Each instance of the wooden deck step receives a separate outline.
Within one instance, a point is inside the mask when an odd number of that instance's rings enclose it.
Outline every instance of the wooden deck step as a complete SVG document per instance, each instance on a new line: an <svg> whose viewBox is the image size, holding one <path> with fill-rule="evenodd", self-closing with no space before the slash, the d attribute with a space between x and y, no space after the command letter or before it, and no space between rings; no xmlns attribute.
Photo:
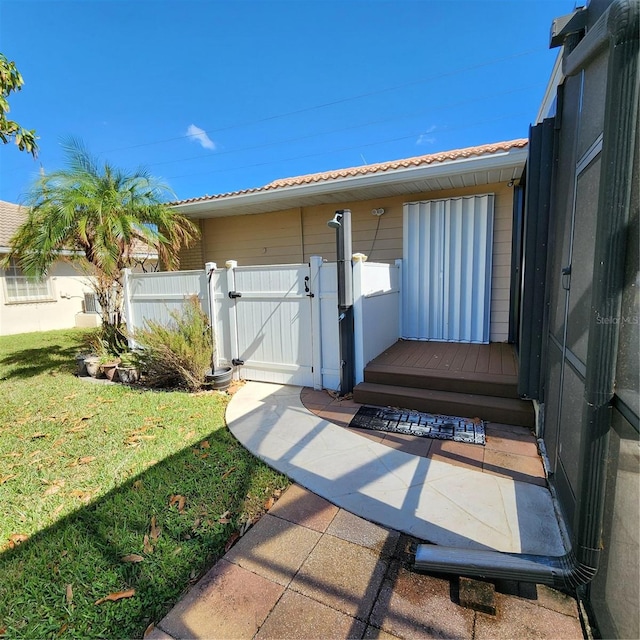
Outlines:
<svg viewBox="0 0 640 640"><path fill-rule="evenodd" d="M397 386L363 382L354 387L354 402L382 406L390 406L440 414L473 418L478 417L487 421L530 427L535 426L535 416L532 403L524 400L475 394Z"/></svg>
<svg viewBox="0 0 640 640"><path fill-rule="evenodd" d="M487 373L480 374L473 372L409 367L377 363L373 361L366 366L364 373L365 382L387 385L444 391L518 399L517 387L518 383L517 375L510 376Z"/></svg>

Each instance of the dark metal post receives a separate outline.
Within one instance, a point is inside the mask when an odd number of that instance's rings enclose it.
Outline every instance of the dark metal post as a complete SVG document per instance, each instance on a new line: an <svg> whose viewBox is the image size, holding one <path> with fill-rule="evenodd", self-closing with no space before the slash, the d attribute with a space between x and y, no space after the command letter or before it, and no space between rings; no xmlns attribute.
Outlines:
<svg viewBox="0 0 640 640"><path fill-rule="evenodd" d="M333 220L339 220L339 225L329 225L336 229L337 279L339 326L340 374L340 395L345 395L353 391L354 381L354 363L355 357L354 336L353 301L352 268L351 258L352 252L351 225L351 213L350 209L338 210Z"/></svg>

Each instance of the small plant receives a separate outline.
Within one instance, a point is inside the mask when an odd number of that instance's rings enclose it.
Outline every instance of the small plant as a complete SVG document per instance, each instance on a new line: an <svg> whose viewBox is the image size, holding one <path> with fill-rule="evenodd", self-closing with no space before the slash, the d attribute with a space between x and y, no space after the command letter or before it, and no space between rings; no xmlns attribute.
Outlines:
<svg viewBox="0 0 640 640"><path fill-rule="evenodd" d="M120 354L120 368L138 368L139 366L138 356L136 353L128 351Z"/></svg>
<svg viewBox="0 0 640 640"><path fill-rule="evenodd" d="M101 365L114 363L119 361L119 357L110 353L103 353L103 354L99 356L99 364L102 364Z"/></svg>
<svg viewBox="0 0 640 640"><path fill-rule="evenodd" d="M103 325L88 334L84 341L86 348L101 358L106 358L106 361L113 360L119 353L128 349L128 342L124 327L115 327L111 325Z"/></svg>
<svg viewBox="0 0 640 640"><path fill-rule="evenodd" d="M140 367L145 373L144 383L154 387L177 387L193 391L198 389L204 384L206 372L210 369L213 343L208 317L202 310L197 295L188 299L182 311L171 313L171 324L165 325L155 322L147 322L144 329L136 332L135 339L141 348L137 358Z"/></svg>

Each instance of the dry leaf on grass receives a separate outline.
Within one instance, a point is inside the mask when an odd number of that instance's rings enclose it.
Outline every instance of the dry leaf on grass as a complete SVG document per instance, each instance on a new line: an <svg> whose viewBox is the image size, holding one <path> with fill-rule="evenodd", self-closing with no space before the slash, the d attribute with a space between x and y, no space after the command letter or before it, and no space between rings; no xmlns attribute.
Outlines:
<svg viewBox="0 0 640 640"><path fill-rule="evenodd" d="M139 479L135 481L132 486L134 490L140 490L142 487L142 480Z"/></svg>
<svg viewBox="0 0 640 640"><path fill-rule="evenodd" d="M162 530L162 528L157 526L156 522L156 518L154 515L151 520L150 534L150 538L155 541L158 539L161 534Z"/></svg>
<svg viewBox="0 0 640 640"><path fill-rule="evenodd" d="M0 485L1 485L18 476L15 474L8 474L10 475L0 476Z"/></svg>
<svg viewBox="0 0 640 640"><path fill-rule="evenodd" d="M154 623L150 623L146 629L143 635L143 639L145 638L154 631L155 627Z"/></svg>
<svg viewBox="0 0 640 640"><path fill-rule="evenodd" d="M128 446L138 446L145 440L151 440L155 439L155 435L142 435L138 433L130 436L124 441L124 444Z"/></svg>
<svg viewBox="0 0 640 640"><path fill-rule="evenodd" d="M267 511L271 509L275 503L275 501L274 497L270 497L264 504L264 507Z"/></svg>
<svg viewBox="0 0 640 640"><path fill-rule="evenodd" d="M229 538L225 546L225 552L228 552L236 541L240 538L240 536L239 532L234 532Z"/></svg>
<svg viewBox="0 0 640 640"><path fill-rule="evenodd" d="M75 460L66 466L70 468L75 467L81 465L88 464L96 459L96 457L94 456L84 456Z"/></svg>
<svg viewBox="0 0 640 640"><path fill-rule="evenodd" d="M177 505L179 513L184 513L185 503L186 505L186 500L184 496L180 495L171 495L169 501L169 507L172 507L173 505Z"/></svg>
<svg viewBox="0 0 640 640"><path fill-rule="evenodd" d="M208 449L210 448L210 444L208 440L206 440L200 443L200 448L203 449Z"/></svg>
<svg viewBox="0 0 640 640"><path fill-rule="evenodd" d="M52 484L45 490L43 494L44 496L48 496L52 495L56 493L62 488L62 484Z"/></svg>
<svg viewBox="0 0 640 640"><path fill-rule="evenodd" d="M70 497L71 496L79 499L85 502L89 502L92 497L92 490L87 491L79 490L74 490L69 493Z"/></svg>
<svg viewBox="0 0 640 640"><path fill-rule="evenodd" d="M146 533L143 540L143 552L148 555L152 554L154 552L154 548L151 544L149 538L149 537Z"/></svg>
<svg viewBox="0 0 640 640"><path fill-rule="evenodd" d="M13 549L20 544L28 540L29 536L25 534L11 534L8 539L9 541L9 548Z"/></svg>
<svg viewBox="0 0 640 640"><path fill-rule="evenodd" d="M137 563L143 562L145 558L142 556L138 554L133 553L124 556L121 559L122 562Z"/></svg>
<svg viewBox="0 0 640 640"><path fill-rule="evenodd" d="M133 597L135 594L135 589L128 589L128 590L117 592L112 593L96 601L94 604L98 605L108 601L116 601L127 598Z"/></svg>
<svg viewBox="0 0 640 640"><path fill-rule="evenodd" d="M232 473L236 470L236 467L232 467L224 473L221 477L222 480L224 480Z"/></svg>
<svg viewBox="0 0 640 640"><path fill-rule="evenodd" d="M73 600L73 589L72 584L67 584L66 587L66 592L65 596L67 605L71 605Z"/></svg>
<svg viewBox="0 0 640 640"><path fill-rule="evenodd" d="M86 429L86 425L81 425L78 425L67 430L67 433L76 433Z"/></svg>

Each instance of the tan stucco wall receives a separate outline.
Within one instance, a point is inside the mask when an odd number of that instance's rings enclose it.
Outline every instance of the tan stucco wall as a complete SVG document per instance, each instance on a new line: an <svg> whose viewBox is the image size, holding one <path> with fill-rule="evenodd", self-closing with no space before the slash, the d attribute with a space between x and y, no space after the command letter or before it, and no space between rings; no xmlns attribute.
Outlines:
<svg viewBox="0 0 640 640"><path fill-rule="evenodd" d="M491 341L506 341L508 334L508 314L509 302L513 190L503 183L485 186L451 190L433 191L365 201L336 203L299 208L263 214L206 219L202 221L204 262L214 262L222 268L227 260L236 260L239 265L258 265L307 262L312 255L320 256L329 261L335 260L335 232L327 227L327 222L338 209L349 208L352 213L352 237L353 251L365 253L372 262L391 262L402 257L403 203L489 193L495 194L492 285ZM371 214L373 208L385 208L385 214L379 218ZM379 220L379 228L376 238L376 226Z"/></svg>

